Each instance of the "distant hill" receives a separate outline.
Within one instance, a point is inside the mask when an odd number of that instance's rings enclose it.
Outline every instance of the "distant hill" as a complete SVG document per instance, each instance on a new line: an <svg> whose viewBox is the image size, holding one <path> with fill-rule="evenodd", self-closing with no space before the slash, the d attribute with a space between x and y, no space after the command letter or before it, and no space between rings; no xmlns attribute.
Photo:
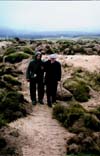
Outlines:
<svg viewBox="0 0 100 156"><path fill-rule="evenodd" d="M94 37L92 36L96 37L100 37L100 33L98 32L89 32L73 31L38 31L40 32L36 31L38 32L34 31L27 31L19 30L21 31L15 30L17 31L7 28L0 28L0 38L12 38L16 37L29 39L27 38L31 39L35 39L50 38L59 38L72 37L76 38L77 37Z"/></svg>

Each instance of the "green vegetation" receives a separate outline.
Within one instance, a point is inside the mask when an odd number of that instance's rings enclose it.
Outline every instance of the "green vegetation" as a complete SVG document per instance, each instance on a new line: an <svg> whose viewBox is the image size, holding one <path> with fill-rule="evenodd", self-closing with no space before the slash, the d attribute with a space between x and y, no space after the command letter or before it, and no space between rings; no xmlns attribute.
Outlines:
<svg viewBox="0 0 100 156"><path fill-rule="evenodd" d="M99 121L100 119L100 106L98 106L98 107L94 109L89 111L89 113L94 114L98 119Z"/></svg>
<svg viewBox="0 0 100 156"><path fill-rule="evenodd" d="M80 104L72 102L72 103L70 102L66 107L64 104L64 106L60 104L56 104L54 108L53 109L53 117L60 121L64 127L65 127L71 132L76 134L71 138L68 140L67 145L67 152L68 156L75 155L75 156L79 155L81 156L81 154L86 155L92 155L99 156L100 152L100 138L99 140L100 135L99 130L100 132L100 121L94 113L93 115L93 111L90 111L90 112L84 109ZM98 107L95 111L95 112L98 111L99 108ZM100 116L100 113L99 114Z"/></svg>
<svg viewBox="0 0 100 156"><path fill-rule="evenodd" d="M70 131L72 132L76 132L88 129L92 130L93 131L99 131L100 129L100 122L96 115L90 112L89 112L83 108L80 104L72 102L74 103L71 104L70 102L69 106L63 106L59 104L54 107L53 112L53 116L58 120L61 122L62 122L63 126L69 128ZM77 126L77 122L79 123L78 128ZM100 113L99 114L100 116ZM85 126L85 129L84 128Z"/></svg>
<svg viewBox="0 0 100 156"><path fill-rule="evenodd" d="M6 119L4 119L4 116L1 112L0 114L0 128L6 125L7 123Z"/></svg>
<svg viewBox="0 0 100 156"><path fill-rule="evenodd" d="M100 122L95 115L92 114L92 116L89 112L88 114L85 114L83 118L84 119L84 123L85 127L92 129L90 130L99 131L100 129Z"/></svg>
<svg viewBox="0 0 100 156"><path fill-rule="evenodd" d="M89 91L90 91L88 86L85 82L80 80L76 80L75 78L72 78L68 79L65 81L63 85L65 89L69 90L73 95L76 100L80 102L84 102L88 101L89 97L90 99Z"/></svg>
<svg viewBox="0 0 100 156"><path fill-rule="evenodd" d="M61 124L65 125L63 126L68 128L73 125L75 121L77 121L82 115L83 117L83 115L86 111L82 106L77 103L70 105L69 107L63 106L59 104L54 107L53 112L53 116L57 118L55 119L57 119L61 122L63 123Z"/></svg>
<svg viewBox="0 0 100 156"><path fill-rule="evenodd" d="M13 47L8 47L5 52L4 55L8 55L16 52L16 48L12 46Z"/></svg>
<svg viewBox="0 0 100 156"><path fill-rule="evenodd" d="M93 89L99 91L100 89L100 73L98 73L95 71L94 73L84 70L86 69L81 68L77 68L73 71L72 75L73 79L78 80L80 80L86 83L87 84L89 84L87 85L93 88Z"/></svg>
<svg viewBox="0 0 100 156"><path fill-rule="evenodd" d="M23 47L22 51L27 54L34 55L34 54L33 50L29 47Z"/></svg>
<svg viewBox="0 0 100 156"><path fill-rule="evenodd" d="M87 102L92 95L90 93L92 89L96 91L100 91L100 73L95 72L91 73L87 71L82 68L77 68L72 72L71 70L71 78L68 78L63 84L65 91L69 90L69 94L65 92L59 96L59 100L70 99L64 106L60 104L55 105L53 109L53 117L60 121L62 125L66 128L71 132L75 134L67 143L67 154L70 156L95 156L100 155L100 107L93 109L88 111L77 102ZM83 54L91 55L95 54L96 55L100 55L100 51L99 44L100 46L100 41L85 41L81 40L77 41L69 40L49 41L45 40L32 40L29 46L29 41L20 40L17 36L14 40L11 40L14 46L8 46L5 50L5 47L2 48L0 58L0 62L4 62L3 61L3 55L5 58L5 63L0 63L0 129L2 130L3 126L12 121L16 120L18 118L23 117L27 115L27 110L26 106L27 102L23 96L20 92L21 88L21 83L18 79L19 74L23 73L17 70L12 64L19 62L30 57L32 55L34 58L34 53L33 49L40 48L44 53L48 54L55 53L69 55L74 55L78 53ZM0 155L5 156L16 155L16 151L15 147L8 147L7 144L6 139L0 136ZM63 64L63 69L69 67L67 63ZM9 66L9 63L13 63L11 64ZM67 94L67 99L66 97Z"/></svg>
<svg viewBox="0 0 100 156"><path fill-rule="evenodd" d="M5 61L11 63L17 63L23 60L24 59L30 58L28 57L31 55L27 54L26 54L22 52L16 52L18 53L10 54L7 56L6 55Z"/></svg>
<svg viewBox="0 0 100 156"><path fill-rule="evenodd" d="M16 152L16 148L14 147L7 147L9 148L5 148L0 151L0 154L2 154L2 156L13 156L17 154Z"/></svg>
<svg viewBox="0 0 100 156"><path fill-rule="evenodd" d="M10 75L9 74L13 76L13 77L17 77L22 74L23 74L23 72L18 70L17 70L15 66L12 66L12 64L5 64L1 63L0 66L0 76L6 75Z"/></svg>
<svg viewBox="0 0 100 156"><path fill-rule="evenodd" d="M5 93L5 97L4 95L2 99L1 97L0 110L0 114L4 115L3 116L3 119L7 121L8 122L12 121L18 118L26 115L27 114L25 109L24 102L25 104L24 98L22 94L15 91L11 92Z"/></svg>
<svg viewBox="0 0 100 156"><path fill-rule="evenodd" d="M12 85L14 85L21 86L21 82L19 82L16 78L11 75L7 75L9 74L5 75L4 74L3 79L4 81Z"/></svg>
<svg viewBox="0 0 100 156"><path fill-rule="evenodd" d="M0 64L0 77L1 75L0 80L0 128L5 125L9 122L10 122L17 119L17 118L26 116L27 113L26 106L25 106L27 102L25 100L23 96L19 91L21 90L21 82L17 80L19 75L22 74L22 73L15 68L14 65L2 64Z"/></svg>
<svg viewBox="0 0 100 156"><path fill-rule="evenodd" d="M21 92L20 94L21 86L21 82L19 81L18 80L19 75L23 73L21 72L17 69L15 65L7 63L1 63L0 66L0 156L19 156L21 152L21 150L18 154L19 149L17 149L17 144L19 143L16 143L18 135L14 134L11 137L9 126L7 126L9 122L11 122L19 118L24 117L26 116L30 108L28 103L24 98L23 94ZM14 144L12 146L12 141L15 140ZM17 138L14 138L15 137Z"/></svg>
<svg viewBox="0 0 100 156"><path fill-rule="evenodd" d="M63 87L67 90L70 91L75 99L76 100L80 102L87 102L90 98L90 94L91 96L90 92L91 90L100 91L100 73L94 72L94 73L84 70L86 69L80 68L75 68L71 74L71 77L66 79L63 83Z"/></svg>

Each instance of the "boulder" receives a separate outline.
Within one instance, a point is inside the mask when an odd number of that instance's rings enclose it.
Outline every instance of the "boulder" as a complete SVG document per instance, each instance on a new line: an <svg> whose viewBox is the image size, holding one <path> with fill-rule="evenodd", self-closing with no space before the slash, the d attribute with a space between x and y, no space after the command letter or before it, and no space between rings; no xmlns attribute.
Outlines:
<svg viewBox="0 0 100 156"><path fill-rule="evenodd" d="M72 98L72 94L67 90L61 86L62 87L58 86L57 97L58 100L67 101L71 99Z"/></svg>

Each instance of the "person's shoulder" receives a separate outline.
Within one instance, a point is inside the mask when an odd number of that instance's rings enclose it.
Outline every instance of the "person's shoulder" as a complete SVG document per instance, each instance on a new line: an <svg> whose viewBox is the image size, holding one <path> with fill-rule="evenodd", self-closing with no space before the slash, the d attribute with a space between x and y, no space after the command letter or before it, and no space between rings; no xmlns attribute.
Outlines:
<svg viewBox="0 0 100 156"><path fill-rule="evenodd" d="M46 64L50 63L50 60L47 60L43 62Z"/></svg>
<svg viewBox="0 0 100 156"><path fill-rule="evenodd" d="M41 64L44 65L45 63L45 61L43 60L41 60Z"/></svg>
<svg viewBox="0 0 100 156"><path fill-rule="evenodd" d="M60 65L62 64L58 61L56 61L56 64Z"/></svg>

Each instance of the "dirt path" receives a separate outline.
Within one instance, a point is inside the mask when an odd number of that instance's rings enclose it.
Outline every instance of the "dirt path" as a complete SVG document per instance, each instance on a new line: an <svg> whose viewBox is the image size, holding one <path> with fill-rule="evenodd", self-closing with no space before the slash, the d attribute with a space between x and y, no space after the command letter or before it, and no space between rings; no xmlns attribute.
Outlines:
<svg viewBox="0 0 100 156"><path fill-rule="evenodd" d="M62 127L59 124L55 119L52 119L52 110L45 105L43 106L36 105L33 110L32 116L28 116L27 118L21 119L15 122L10 124L11 126L18 129L20 133L25 139L26 140L22 141L23 147L22 146L23 156L65 156L66 150L66 135L68 140L69 136L70 138L70 133L68 132Z"/></svg>
<svg viewBox="0 0 100 156"><path fill-rule="evenodd" d="M10 124L11 127L16 128L17 128L21 136L22 140L21 140L23 156L65 156L66 154L66 139L67 139L72 135L64 129L56 120L52 118L52 108L47 108L49 107L45 104L46 105L39 105L39 104L33 107L33 111L30 116L18 120ZM25 79L25 75L26 67L29 61L30 60L25 60L21 63L23 64L19 64L19 68L24 72L24 74L22 78L23 90L23 92L27 100L30 101L29 95L28 84Z"/></svg>

